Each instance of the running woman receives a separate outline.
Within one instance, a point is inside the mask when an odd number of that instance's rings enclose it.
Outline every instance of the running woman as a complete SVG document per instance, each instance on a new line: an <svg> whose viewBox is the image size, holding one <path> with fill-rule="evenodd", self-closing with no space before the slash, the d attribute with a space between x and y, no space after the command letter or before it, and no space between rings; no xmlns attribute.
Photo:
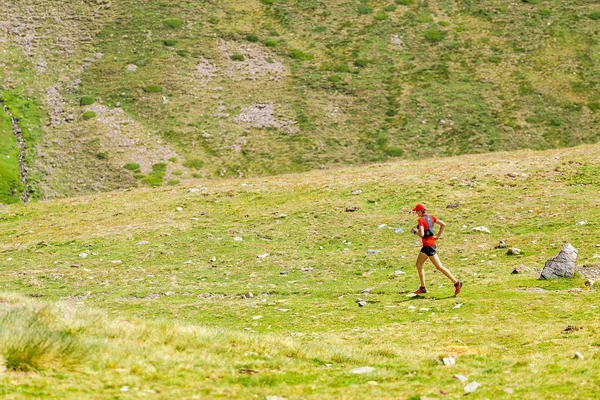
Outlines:
<svg viewBox="0 0 600 400"><path fill-rule="evenodd" d="M434 216L427 213L427 209L424 204L419 203L411 210L418 215L418 222L417 229L412 228L412 233L422 238L422 247L416 261L416 266L420 280L420 288L412 293L417 294L423 294L427 292L424 275L423 265L428 258L433 263L437 270L441 272L449 279L453 282L455 288L454 295L458 295L462 287L462 282L457 280L449 270L443 266L436 252L436 242L441 236L445 228L446 224L442 221ZM440 226L437 236L434 232L434 224L438 224Z"/></svg>

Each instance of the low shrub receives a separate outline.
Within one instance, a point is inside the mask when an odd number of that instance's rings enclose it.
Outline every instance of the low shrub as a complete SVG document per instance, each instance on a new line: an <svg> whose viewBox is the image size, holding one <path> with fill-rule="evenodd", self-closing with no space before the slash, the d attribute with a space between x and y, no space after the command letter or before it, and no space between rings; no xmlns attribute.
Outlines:
<svg viewBox="0 0 600 400"><path fill-rule="evenodd" d="M592 19L595 20L600 20L600 11L597 11L592 13L588 16Z"/></svg>
<svg viewBox="0 0 600 400"><path fill-rule="evenodd" d="M273 0L260 0L261 3L267 5L273 5Z"/></svg>
<svg viewBox="0 0 600 400"><path fill-rule="evenodd" d="M365 59L358 59L354 61L354 65L357 67L362 68L366 67L369 63L369 60Z"/></svg>
<svg viewBox="0 0 600 400"><path fill-rule="evenodd" d="M86 111L83 115L83 119L86 120L86 121L96 117L98 115L93 111Z"/></svg>
<svg viewBox="0 0 600 400"><path fill-rule="evenodd" d="M587 105L590 110L595 112L600 110L600 102L589 102L588 105Z"/></svg>
<svg viewBox="0 0 600 400"><path fill-rule="evenodd" d="M176 176L182 176L183 174L184 173L180 170L176 170L178 171L173 171L172 174Z"/></svg>
<svg viewBox="0 0 600 400"><path fill-rule="evenodd" d="M98 153L96 156L98 159L103 160L108 158L108 153L106 152L100 152L102 153Z"/></svg>
<svg viewBox="0 0 600 400"><path fill-rule="evenodd" d="M438 22L438 25L443 27L447 27L451 24L447 21L445 21L443 20Z"/></svg>
<svg viewBox="0 0 600 400"><path fill-rule="evenodd" d="M204 166L204 162L203 160L195 159L189 159L191 160L187 160L182 164L187 168L192 169L199 170Z"/></svg>
<svg viewBox="0 0 600 400"><path fill-rule="evenodd" d="M403 155L404 153L403 149L402 149L398 147L388 147L385 151L386 154L392 157L399 157Z"/></svg>
<svg viewBox="0 0 600 400"><path fill-rule="evenodd" d="M401 5L409 5L414 3L414 0L395 0L395 3Z"/></svg>
<svg viewBox="0 0 600 400"><path fill-rule="evenodd" d="M298 49L293 49L288 53L290 57L290 58L303 61L304 60L309 60L313 58L313 56Z"/></svg>
<svg viewBox="0 0 600 400"><path fill-rule="evenodd" d="M164 45L168 47L172 47L177 45L177 41L174 39L165 39L163 42Z"/></svg>
<svg viewBox="0 0 600 400"><path fill-rule="evenodd" d="M95 101L95 99L93 97L89 96L84 96L80 98L80 104L81 106L85 106L93 104Z"/></svg>
<svg viewBox="0 0 600 400"><path fill-rule="evenodd" d="M177 180L172 179L167 181L167 185L177 185L181 182L178 180Z"/></svg>
<svg viewBox="0 0 600 400"><path fill-rule="evenodd" d="M158 85L154 84L153 84L143 87L143 91L147 93L158 93L162 92L162 88Z"/></svg>
<svg viewBox="0 0 600 400"><path fill-rule="evenodd" d="M530 4L538 4L542 1L540 0L522 0L522 2Z"/></svg>
<svg viewBox="0 0 600 400"><path fill-rule="evenodd" d="M135 173L134 176L134 178L140 180L138 179L143 179L147 176L145 174L141 173Z"/></svg>
<svg viewBox="0 0 600 400"><path fill-rule="evenodd" d="M433 42L437 42L441 41L444 37L444 33L434 26L431 26L425 33L425 38L429 41Z"/></svg>
<svg viewBox="0 0 600 400"><path fill-rule="evenodd" d="M183 22L181 19L177 18L170 18L163 21L164 26L168 27L166 28L176 29L180 28L182 26Z"/></svg>
<svg viewBox="0 0 600 400"><path fill-rule="evenodd" d="M169 162L173 162L174 163L178 161L177 157L172 157L168 159Z"/></svg>
<svg viewBox="0 0 600 400"><path fill-rule="evenodd" d="M372 13L373 9L370 7L363 5L362 5L357 8L358 15L359 14L364 15Z"/></svg>
<svg viewBox="0 0 600 400"><path fill-rule="evenodd" d="M233 61L244 61L245 59L244 55L242 54L236 53L231 55L230 58Z"/></svg>
<svg viewBox="0 0 600 400"><path fill-rule="evenodd" d="M264 46L273 48L279 46L279 42L276 41L271 39L267 39L264 43Z"/></svg>
<svg viewBox="0 0 600 400"><path fill-rule="evenodd" d="M375 20L378 21L382 21L387 19L387 14L385 12L381 11L377 13L376 13L374 17Z"/></svg>
<svg viewBox="0 0 600 400"><path fill-rule="evenodd" d="M396 10L396 6L392 4L389 5L385 7L384 8L385 11L390 12L394 11Z"/></svg>
<svg viewBox="0 0 600 400"><path fill-rule="evenodd" d="M246 40L254 43L259 41L259 37L257 35L253 34L249 34L246 36Z"/></svg>
<svg viewBox="0 0 600 400"><path fill-rule="evenodd" d="M131 171L135 171L140 170L140 165L136 163L128 163L126 164L122 167Z"/></svg>
<svg viewBox="0 0 600 400"><path fill-rule="evenodd" d="M161 186L167 169L167 164L163 163L157 163L152 166L152 170L149 175L142 179L143 182L148 185L153 187L157 186Z"/></svg>

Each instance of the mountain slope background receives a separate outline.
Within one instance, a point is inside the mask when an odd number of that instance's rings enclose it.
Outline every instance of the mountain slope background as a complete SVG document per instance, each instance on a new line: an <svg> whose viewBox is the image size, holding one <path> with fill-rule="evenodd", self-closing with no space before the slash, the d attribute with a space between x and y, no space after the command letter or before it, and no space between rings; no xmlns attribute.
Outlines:
<svg viewBox="0 0 600 400"><path fill-rule="evenodd" d="M143 185L155 186L223 176L260 176L382 161L398 156L407 159L526 148L544 149L596 142L598 138L600 61L600 9L595 1L423 1L413 0L381 1L254 0L242 1L82 1L74 4L50 0L0 1L4 13L0 17L0 99L9 112L18 119L26 139L29 188L34 198L50 198ZM12 134L8 115L0 116L2 203L18 201L25 188L18 175L18 145Z"/></svg>

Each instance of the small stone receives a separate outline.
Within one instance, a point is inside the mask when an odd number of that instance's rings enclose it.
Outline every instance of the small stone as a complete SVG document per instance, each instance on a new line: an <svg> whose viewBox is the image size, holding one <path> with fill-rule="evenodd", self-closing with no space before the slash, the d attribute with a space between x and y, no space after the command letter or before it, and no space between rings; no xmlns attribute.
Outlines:
<svg viewBox="0 0 600 400"><path fill-rule="evenodd" d="M380 250L368 249L367 252L369 254L377 254L381 252Z"/></svg>
<svg viewBox="0 0 600 400"><path fill-rule="evenodd" d="M81 253L80 252L79 257L84 259L87 258L88 254L86 253Z"/></svg>
<svg viewBox="0 0 600 400"><path fill-rule="evenodd" d="M282 271L278 274L283 275L288 275L288 272L286 271Z"/></svg>
<svg viewBox="0 0 600 400"><path fill-rule="evenodd" d="M261 315L256 315L258 316L253 316L252 319L254 320L258 320L263 318L263 316Z"/></svg>
<svg viewBox="0 0 600 400"><path fill-rule="evenodd" d="M260 258L260 259L269 257L271 255L268 253L263 253L265 254L261 254L256 257L259 258Z"/></svg>
<svg viewBox="0 0 600 400"><path fill-rule="evenodd" d="M514 390L511 388L505 388L504 391L506 393L509 395L510 395L514 394Z"/></svg>
<svg viewBox="0 0 600 400"><path fill-rule="evenodd" d="M595 282L593 280L589 279L587 279L584 284L587 287L592 288L594 286Z"/></svg>
<svg viewBox="0 0 600 400"><path fill-rule="evenodd" d="M572 358L583 360L584 358L584 356L579 352L575 352L574 357Z"/></svg>
<svg viewBox="0 0 600 400"><path fill-rule="evenodd" d="M512 274L520 274L525 272L528 271L528 268L524 266L518 266L513 269Z"/></svg>
<svg viewBox="0 0 600 400"><path fill-rule="evenodd" d="M301 267L301 272L306 272L304 273L311 272L313 271L313 268L311 267L303 267L302 269Z"/></svg>
<svg viewBox="0 0 600 400"><path fill-rule="evenodd" d="M471 232L482 233L491 233L489 229L488 228L484 226L479 226L481 227L475 227L471 229Z"/></svg>
<svg viewBox="0 0 600 400"><path fill-rule="evenodd" d="M191 188L187 191L190 193L196 193L200 192L200 189L198 188Z"/></svg>
<svg viewBox="0 0 600 400"><path fill-rule="evenodd" d="M347 212L355 212L361 209L358 207L351 206L353 207L348 207L344 210Z"/></svg>
<svg viewBox="0 0 600 400"><path fill-rule="evenodd" d="M353 195L358 195L362 193L362 190L360 190L356 189L358 190L354 190L350 193Z"/></svg>
<svg viewBox="0 0 600 400"><path fill-rule="evenodd" d="M513 255L519 255L521 251L520 249L516 248L511 248L507 251L506 255L512 256Z"/></svg>
<svg viewBox="0 0 600 400"><path fill-rule="evenodd" d="M401 228L395 228L394 231L394 233L398 234L403 233L404 233L404 230Z"/></svg>
<svg viewBox="0 0 600 400"><path fill-rule="evenodd" d="M211 263L217 262L215 261L217 260L216 257L213 256L210 260Z"/></svg>
<svg viewBox="0 0 600 400"><path fill-rule="evenodd" d="M463 304L461 303L456 304L453 308L453 309L457 309L461 308Z"/></svg>
<svg viewBox="0 0 600 400"><path fill-rule="evenodd" d="M475 381L474 381L465 386L464 390L466 394L467 393L472 393L476 391L481 385L481 384Z"/></svg>
<svg viewBox="0 0 600 400"><path fill-rule="evenodd" d="M366 307L367 303L366 301L361 301L357 303L359 306L360 307Z"/></svg>
<svg viewBox="0 0 600 400"><path fill-rule="evenodd" d="M459 207L459 204L457 203L451 203L446 206L447 209L454 209ZM456 177L453 179L457 179ZM452 178L451 180L453 180Z"/></svg>
<svg viewBox="0 0 600 400"><path fill-rule="evenodd" d="M363 367L357 368L350 370L350 373L357 374L365 374L370 373L375 371L376 370L372 367L367 366Z"/></svg>
<svg viewBox="0 0 600 400"><path fill-rule="evenodd" d="M381 224L377 226L379 227L377 228L381 229L386 227L388 225L386 224Z"/></svg>
<svg viewBox="0 0 600 400"><path fill-rule="evenodd" d="M582 226L587 224L587 221L580 221L575 225Z"/></svg>
<svg viewBox="0 0 600 400"><path fill-rule="evenodd" d="M363 290L362 289L362 293L369 293L375 288L368 288Z"/></svg>
<svg viewBox="0 0 600 400"><path fill-rule="evenodd" d="M144 245L149 244L149 242L145 240L141 240L143 241L138 242L138 245Z"/></svg>
<svg viewBox="0 0 600 400"><path fill-rule="evenodd" d="M499 249L506 248L508 246L505 241L501 240L499 244L494 248Z"/></svg>
<svg viewBox="0 0 600 400"><path fill-rule="evenodd" d="M444 364L444 365L448 366L453 365L456 363L456 360L454 356L449 356L451 357L444 357L442 360Z"/></svg>
<svg viewBox="0 0 600 400"><path fill-rule="evenodd" d="M242 241L244 240L240 237L234 237L233 240L236 241Z"/></svg>
<svg viewBox="0 0 600 400"><path fill-rule="evenodd" d="M175 209L179 212L183 211L183 208L182 207L178 207Z"/></svg>
<svg viewBox="0 0 600 400"><path fill-rule="evenodd" d="M275 396L267 395L266 397L265 395L265 400L286 400L288 399L279 396Z"/></svg>
<svg viewBox="0 0 600 400"><path fill-rule="evenodd" d="M394 275L402 275L406 274L406 272L399 270L398 270L394 272Z"/></svg>
<svg viewBox="0 0 600 400"><path fill-rule="evenodd" d="M468 381L468 377L467 377L459 374L455 374L454 377L455 378L459 380L460 382L464 383Z"/></svg>
<svg viewBox="0 0 600 400"><path fill-rule="evenodd" d="M130 390L129 386L124 386L120 388L120 391L123 392L128 392Z"/></svg>

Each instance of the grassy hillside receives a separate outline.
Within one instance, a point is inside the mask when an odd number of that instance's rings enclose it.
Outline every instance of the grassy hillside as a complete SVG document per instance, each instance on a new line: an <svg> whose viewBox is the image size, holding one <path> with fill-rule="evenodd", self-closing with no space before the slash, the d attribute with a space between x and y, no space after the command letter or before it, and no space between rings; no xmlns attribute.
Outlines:
<svg viewBox="0 0 600 400"><path fill-rule="evenodd" d="M43 111L44 137L35 143L38 155L32 160L44 193L38 196L53 197L145 185L164 185L222 176L260 176L382 161L395 157L406 159L529 148L548 149L598 141L600 8L592 1L432 1L311 1L268 0L191 2L187 1L86 1L73 4L52 0L37 0L25 3L0 0L1 7L11 11L0 16L1 91L34 101Z"/></svg>
<svg viewBox="0 0 600 400"><path fill-rule="evenodd" d="M598 293L583 284L592 270L598 273L599 145L588 146L539 152L527 151L375 165L268 178L205 180L196 185L138 189L0 208L0 283L3 293L0 303L0 353L4 356L0 393L9 398L217 398L358 399L461 398L466 384L453 377L457 373L481 384L471 398L594 399L600 370ZM465 284L463 292L454 299L451 284L428 264L426 270L430 292L424 297L406 297L419 284L413 262L421 245L408 231L416 221L409 209L420 200L449 225L438 247L441 259ZM537 279L546 260L556 255L566 241L578 248L580 273L573 279L542 281ZM510 257L505 249L495 248L501 239L522 253ZM358 375L350 371L368 365L375 370ZM489 227L490 235L470 231L477 226ZM455 356L455 365L443 366L443 357ZM510 274L519 265L527 270L521 274ZM357 297L368 303L359 308Z"/></svg>

